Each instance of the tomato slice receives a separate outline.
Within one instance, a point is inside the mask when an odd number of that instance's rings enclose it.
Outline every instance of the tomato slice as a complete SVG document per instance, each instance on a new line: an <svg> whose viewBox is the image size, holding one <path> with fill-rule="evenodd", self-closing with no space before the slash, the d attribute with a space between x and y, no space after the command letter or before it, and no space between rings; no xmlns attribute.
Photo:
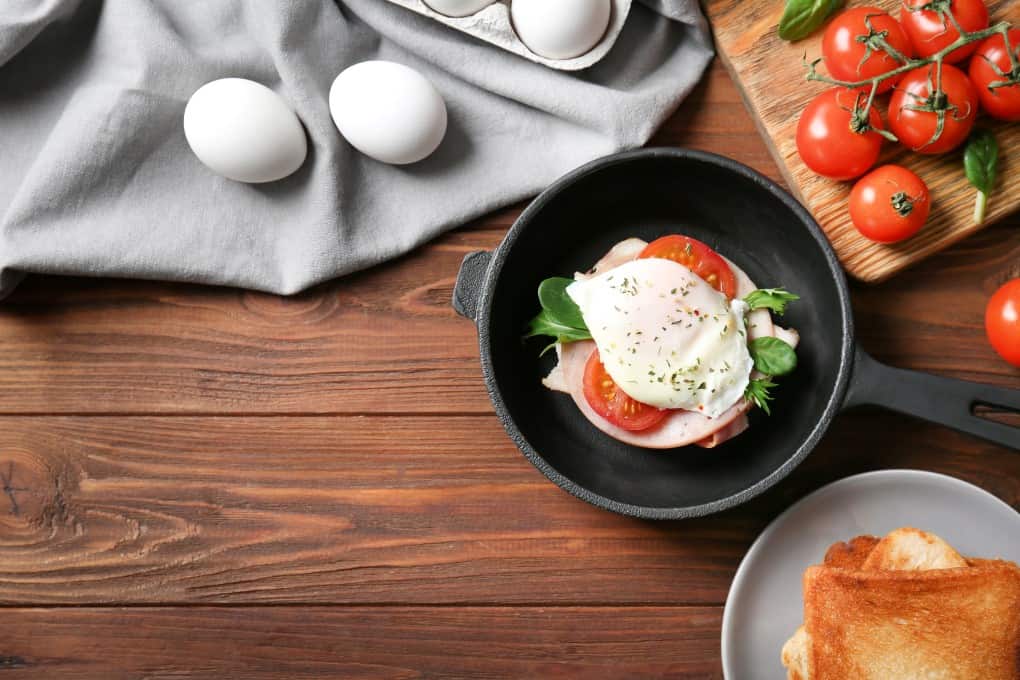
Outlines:
<svg viewBox="0 0 1020 680"><path fill-rule="evenodd" d="M595 348L587 361L584 374L583 387L586 400L596 413L615 425L629 431L640 431L648 429L662 421L668 411L634 400L618 387L601 362L599 352Z"/></svg>
<svg viewBox="0 0 1020 680"><path fill-rule="evenodd" d="M711 286L731 299L736 295L737 284L735 276L725 260L706 244L690 237L679 235L670 235L659 238L652 242L638 255L638 259L647 258L659 258L672 260L687 267Z"/></svg>

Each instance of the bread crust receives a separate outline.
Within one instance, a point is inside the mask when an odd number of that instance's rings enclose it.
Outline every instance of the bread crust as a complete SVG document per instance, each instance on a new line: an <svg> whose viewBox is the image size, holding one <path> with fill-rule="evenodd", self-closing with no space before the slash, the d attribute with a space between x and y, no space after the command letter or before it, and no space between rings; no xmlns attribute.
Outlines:
<svg viewBox="0 0 1020 680"><path fill-rule="evenodd" d="M918 678L937 678L941 680L1020 680L1020 567L1009 561L962 557L939 537L906 527L884 537L862 536L830 546L822 563L808 568L803 577L805 625L783 647L782 658L790 680L902 680Z"/></svg>

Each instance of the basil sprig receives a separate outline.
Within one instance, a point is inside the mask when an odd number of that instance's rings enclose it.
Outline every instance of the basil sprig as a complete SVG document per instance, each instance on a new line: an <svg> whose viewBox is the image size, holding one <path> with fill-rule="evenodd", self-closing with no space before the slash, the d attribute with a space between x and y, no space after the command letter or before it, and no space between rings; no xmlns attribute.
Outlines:
<svg viewBox="0 0 1020 680"><path fill-rule="evenodd" d="M779 37L785 40L793 42L807 37L821 26L827 18L844 4L844 0L787 0L783 15L779 24Z"/></svg>
<svg viewBox="0 0 1020 680"><path fill-rule="evenodd" d="M744 397L763 410L767 415L771 414L768 402L774 399L768 390L777 386L768 376L750 380L745 390Z"/></svg>
<svg viewBox="0 0 1020 680"><path fill-rule="evenodd" d="M797 364L797 356L793 347L778 337L766 336L754 339L748 345L751 357L757 370L771 377L784 375L793 371Z"/></svg>
<svg viewBox="0 0 1020 680"><path fill-rule="evenodd" d="M798 295L789 292L782 288L772 288L768 289L760 289L753 291L743 298L748 305L751 311L758 309L765 308L769 309L780 315L784 315L787 303L801 299Z"/></svg>
<svg viewBox="0 0 1020 680"><path fill-rule="evenodd" d="M554 342L542 349L543 354L558 342L563 343L591 339L591 335L585 323L579 308L566 292L566 288L575 281L562 277L554 277L543 280L538 288L538 297L543 310L529 322L529 329L525 337L545 336L555 338Z"/></svg>
<svg viewBox="0 0 1020 680"><path fill-rule="evenodd" d="M984 220L988 197L993 190L996 181L998 161L998 145L994 136L990 131L983 129L978 129L970 136L964 152L964 166L967 179L978 191L974 213L974 224L981 224Z"/></svg>

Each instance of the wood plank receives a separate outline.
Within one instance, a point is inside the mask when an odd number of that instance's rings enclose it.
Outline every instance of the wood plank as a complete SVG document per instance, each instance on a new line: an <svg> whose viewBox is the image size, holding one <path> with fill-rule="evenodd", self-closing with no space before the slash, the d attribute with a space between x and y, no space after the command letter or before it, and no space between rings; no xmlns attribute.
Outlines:
<svg viewBox="0 0 1020 680"><path fill-rule="evenodd" d="M789 185L825 229L849 274L866 281L879 281L982 228L972 223L974 192L965 179L959 155L923 156L898 145L886 144L880 163L896 163L911 168L925 180L932 193L932 213L925 228L909 241L891 246L873 243L860 235L852 225L845 206L852 184L820 178L804 165L796 151L795 132L799 116L805 105L828 86L820 83L805 83L802 56L813 59L821 55L821 31L793 45L778 38L777 25L783 10L782 3L750 3L737 0L708 0L704 5L714 30L719 55L736 79ZM1020 178L1013 155L1007 152L1003 157L998 190L989 205L988 223L1001 219L1020 207ZM981 124L994 130L1002 149L1020 149L1020 126L984 119ZM993 20L1020 20L1020 3L1016 0L991 0L987 3ZM899 8L899 0L878 0L868 3L891 11Z"/></svg>
<svg viewBox="0 0 1020 680"><path fill-rule="evenodd" d="M498 231L457 231L396 262L327 284L292 298L218 288L159 283L34 277L0 307L0 413L236 413L492 413L479 368L477 338L473 324L456 316L449 304L457 269L465 252L496 247L501 236ZM859 286L854 290L859 332L867 348L902 367L933 371L952 376L1020 386L1020 373L992 354L983 334L983 307L995 284L1020 273L1020 221L988 230L891 283L871 288Z"/></svg>
<svg viewBox="0 0 1020 680"><path fill-rule="evenodd" d="M747 547L771 518L810 490L846 475L873 469L904 467L941 471L978 484L1020 508L1020 455L968 437L895 415L866 410L842 416L809 461L767 496L719 516L686 522L651 523L613 515L573 499L542 477L514 448L494 417L7 417L0 420L0 604L312 603L523 604L721 604Z"/></svg>
<svg viewBox="0 0 1020 680"><path fill-rule="evenodd" d="M30 277L0 307L0 412L142 413L179 412L261 413L268 412L490 412L478 362L477 336L472 323L457 316L449 305L457 271L465 253L498 245L500 231L458 231L392 263L324 285L290 298L247 291L170 283Z"/></svg>
<svg viewBox="0 0 1020 680"><path fill-rule="evenodd" d="M718 650L722 611L718 608L505 608L278 607L200 608L62 609L5 609L0 620L0 670L4 679L59 677L63 679L264 678L356 677L361 678L510 678L722 678Z"/></svg>
<svg viewBox="0 0 1020 680"><path fill-rule="evenodd" d="M718 60L714 60L703 78L683 103L677 112L653 137L648 146L688 147L724 155L747 165L780 183L786 183L771 156L728 73Z"/></svg>

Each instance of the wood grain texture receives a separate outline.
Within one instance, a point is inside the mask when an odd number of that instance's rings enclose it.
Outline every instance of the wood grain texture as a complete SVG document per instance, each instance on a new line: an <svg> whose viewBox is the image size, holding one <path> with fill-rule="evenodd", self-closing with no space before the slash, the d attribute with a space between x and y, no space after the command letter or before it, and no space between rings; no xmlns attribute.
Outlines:
<svg viewBox="0 0 1020 680"><path fill-rule="evenodd" d="M324 285L290 299L237 290L159 283L30 277L0 309L0 413L234 414L493 413L481 379L475 326L454 314L449 302L458 265L466 252L495 247L503 234L496 229L459 230L394 263ZM931 264L878 287L857 286L853 292L860 336L870 352L901 367L933 371L956 377L1018 384L1018 372L994 355L983 334L983 308L988 295L1011 274L1020 276L1020 220L1012 218L934 259Z"/></svg>
<svg viewBox="0 0 1020 680"><path fill-rule="evenodd" d="M4 481L0 503L0 604L214 603L625 604L722 604L739 560L766 522L806 492L844 475L885 467L927 468L967 478L1020 508L1020 455L904 417L867 410L843 416L803 468L765 497L721 516L687 522L651 523L618 516L587 506L550 484L515 449L494 417L8 417L0 420L0 470Z"/></svg>
<svg viewBox="0 0 1020 680"><path fill-rule="evenodd" d="M131 609L6 609L0 619L0 676L7 680L38 678L125 680L178 680L186 678L359 678L382 679L440 678L722 678L718 652L719 608L422 608L247 607L243 608Z"/></svg>
<svg viewBox="0 0 1020 680"><path fill-rule="evenodd" d="M853 226L847 212L847 200L852 183L838 182L819 177L804 165L796 151L795 132L800 112L812 98L829 86L805 82L802 56L813 59L821 55L821 31L794 45L780 40L776 29L784 7L782 2L749 2L738 0L707 0L704 4L715 34L718 53L738 83L778 165L793 192L810 209L827 234L849 274L864 281L879 281L982 228L972 223L974 192L964 176L959 151L941 156L921 156L899 145L886 144L880 163L899 163L917 172L930 187L933 209L926 225L918 235L899 245L876 244L862 237ZM1020 167L1012 150L1020 148L1020 126L983 119L978 123L995 131L1002 153L999 188L989 203L988 224L1014 212L1020 204ZM1020 3L1015 0L993 0L988 3L993 20L1020 21ZM899 0L877 0L867 4L898 12ZM881 100L884 109L888 95Z"/></svg>
<svg viewBox="0 0 1020 680"><path fill-rule="evenodd" d="M1020 457L1016 454L933 425L870 408L841 415L816 451L789 478L761 498L719 516L681 523L647 523L596 510L553 487L515 450L492 413L481 379L474 328L448 308L457 266L465 252L495 246L521 208L515 205L394 262L290 298L187 285L31 277L0 308L0 612L0 677L25 678L579 677L719 678L720 607L741 556L770 519L808 492L852 473L899 467L937 470L980 485L1020 510ZM860 340L876 357L896 365L1020 388L1020 373L993 355L981 330L984 301L999 283L1020 273L1020 221L1012 218L944 251L885 284L852 287ZM717 64L653 142L719 151L777 178L779 174L726 73Z"/></svg>

